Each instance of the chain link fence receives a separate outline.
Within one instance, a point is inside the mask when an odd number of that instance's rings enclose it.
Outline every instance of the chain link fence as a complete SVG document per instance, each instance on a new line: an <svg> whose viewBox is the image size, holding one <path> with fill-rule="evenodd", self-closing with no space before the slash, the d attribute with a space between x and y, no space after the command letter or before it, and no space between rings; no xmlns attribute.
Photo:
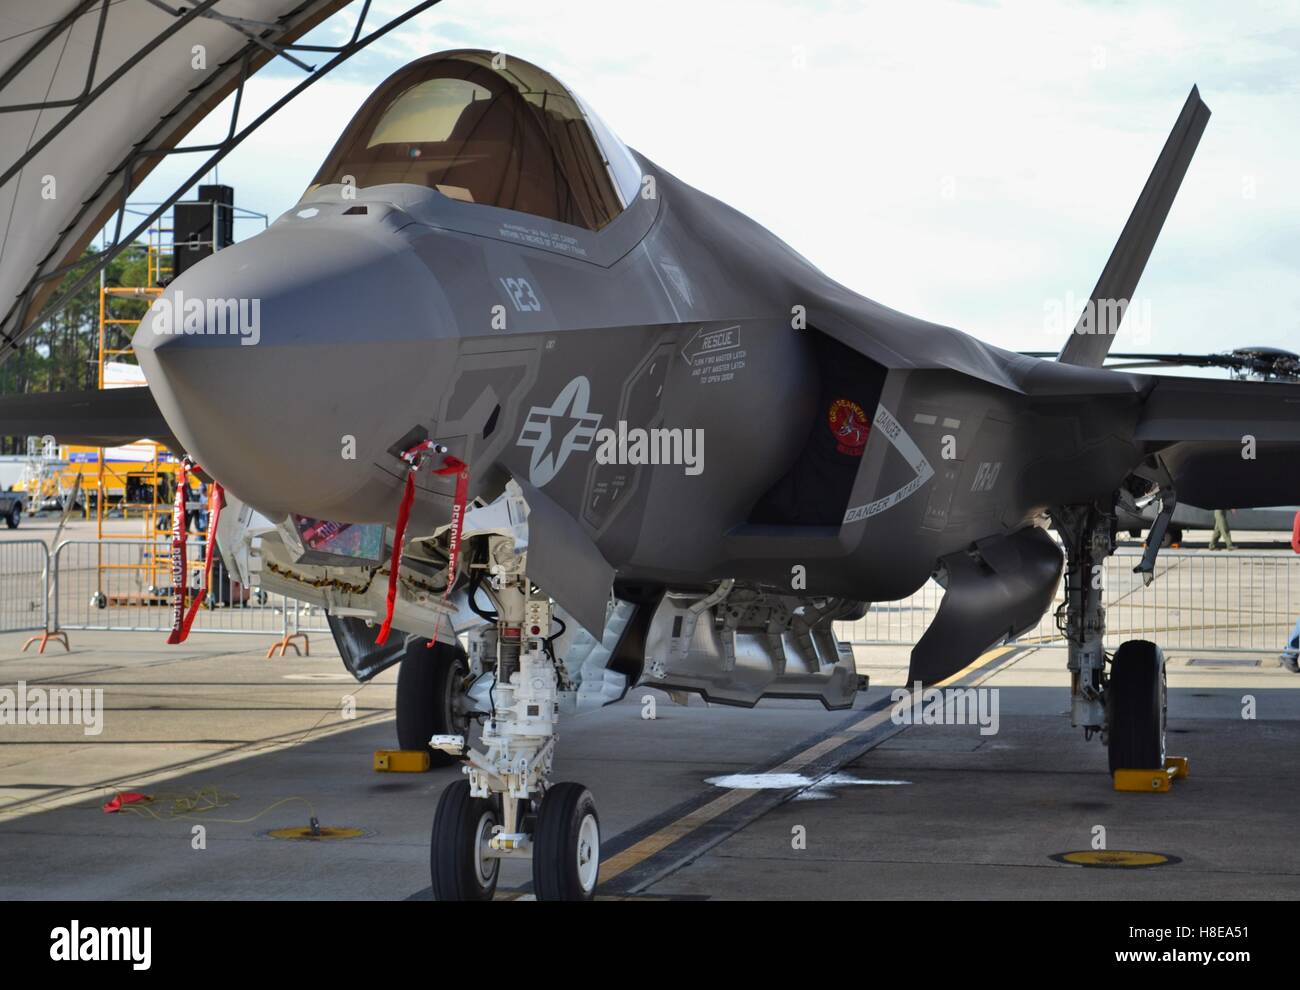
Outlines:
<svg viewBox="0 0 1300 990"><path fill-rule="evenodd" d="M1275 653L1281 651L1300 613L1300 557L1286 551L1163 551L1158 558L1155 580L1148 587L1133 570L1141 552L1124 547L1106 561L1104 577L1107 618L1106 648L1113 649L1127 639L1153 639L1170 651L1228 653ZM41 540L0 541L0 632L52 629L168 632L172 623L170 544L167 539L64 540L51 554ZM295 632L328 632L324 613L318 607L236 582L218 560L214 565L207 606L197 613L193 628L200 632L262 634L280 638ZM836 625L840 639L856 645L914 645L939 610L945 592L933 579L908 599L874 604L862 620ZM1048 613L1018 641L1062 648L1066 645L1053 615L1063 599L1063 587ZM190 588L201 586L204 544L192 540L187 551Z"/></svg>
<svg viewBox="0 0 1300 990"><path fill-rule="evenodd" d="M45 630L47 619L48 555L45 543L40 540L17 540L0 542L0 632Z"/></svg>
<svg viewBox="0 0 1300 990"><path fill-rule="evenodd" d="M62 542L52 553L51 617L55 628L73 630L169 631L172 625L170 540L111 539ZM283 635L295 632L324 632L328 629L321 608L237 582L218 559L214 562L206 607L198 611L192 629L197 632ZM187 543L188 585L195 594L201 586L206 545L198 540Z"/></svg>
<svg viewBox="0 0 1300 990"><path fill-rule="evenodd" d="M1228 653L1279 653L1300 614L1300 558L1291 552L1201 551L1165 550L1158 556L1155 580L1148 587L1133 570L1141 558L1140 550L1124 548L1106 560L1104 579L1107 632L1104 641L1109 650L1130 639L1153 639L1168 651ZM837 627L839 638L856 645L912 645L920 638L940 606L945 591L932 579L914 595L901 601L875 604L863 619ZM1018 642L1063 648L1067 645L1055 622L1055 610L1064 600L1063 583L1052 606L1035 628L1020 636Z"/></svg>

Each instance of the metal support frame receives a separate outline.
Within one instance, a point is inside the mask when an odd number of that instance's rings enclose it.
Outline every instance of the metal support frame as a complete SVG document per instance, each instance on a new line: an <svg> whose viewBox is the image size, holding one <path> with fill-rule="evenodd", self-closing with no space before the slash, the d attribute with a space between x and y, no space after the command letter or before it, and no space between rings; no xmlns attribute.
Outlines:
<svg viewBox="0 0 1300 990"><path fill-rule="evenodd" d="M192 7L172 9L163 4L154 4L176 15L178 20L143 46L97 86L92 86L99 55L99 43L111 5L110 0L85 0L53 27L0 78L0 91L38 54L99 2L100 6L97 35L84 90L75 98L36 104L0 106L0 113L70 106L70 110L0 176L0 188L21 172L24 166L121 77L195 17L210 16L229 24L250 39L246 46L222 63L202 87L187 94L187 103L195 105L204 91L224 99L221 89L232 73L237 74L230 123L225 137L215 144L173 147L153 143L168 129L175 112L166 115L107 175L60 234L20 296L0 320L0 361L13 351L31 327L59 312L83 287L145 231L234 148L304 90L370 44L441 1L418 0L406 11L362 35L373 0L365 0L350 39L340 46L275 43L272 36L294 27L292 19L308 5L300 6L272 26L225 17L211 10L219 0L203 0ZM244 90L255 58L269 53L287 58L292 50L334 55L318 68L289 58L307 72L307 77L254 120L240 128L239 115ZM210 153L200 166L140 224L123 236L126 201L135 184L137 166L142 162L193 153ZM73 232L116 183L122 190L109 201L117 203L112 242L94 254L44 271L52 259L66 253ZM29 312L40 287L86 265L69 289L49 302L34 316ZM260 35L253 31L265 27Z"/></svg>

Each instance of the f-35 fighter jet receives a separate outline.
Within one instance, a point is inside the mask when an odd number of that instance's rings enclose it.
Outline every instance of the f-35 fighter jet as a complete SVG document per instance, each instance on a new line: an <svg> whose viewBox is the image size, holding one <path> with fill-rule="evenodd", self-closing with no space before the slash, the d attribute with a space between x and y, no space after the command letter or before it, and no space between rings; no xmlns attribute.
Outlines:
<svg viewBox="0 0 1300 990"><path fill-rule="evenodd" d="M599 877L599 817L582 786L549 781L560 714L612 702L637 683L747 706L765 697L817 699L830 708L851 706L860 685L850 652L831 625L912 593L934 575L947 588L935 620L912 651L910 680L934 684L1040 620L1063 576L1073 722L1108 742L1112 769L1164 767L1164 660L1155 643L1132 640L1108 657L1098 568L1115 547L1116 508L1155 494L1162 507L1140 569L1150 576L1174 505L1286 505L1300 493L1300 406L1292 385L1150 376L1100 367L1210 114L1193 89L1081 318L1055 361L1023 356L884 307L834 282L766 229L623 145L580 98L547 72L518 58L455 50L416 60L383 82L347 126L301 201L260 234L219 252L179 277L141 323L133 342L166 436L226 490L222 556L264 586L325 607L347 665L362 678L400 659L399 735L468 771L442 794L432 834L432 881L437 898L491 898L502 857L530 857L540 898L590 898ZM150 410L118 410L131 440Z"/></svg>

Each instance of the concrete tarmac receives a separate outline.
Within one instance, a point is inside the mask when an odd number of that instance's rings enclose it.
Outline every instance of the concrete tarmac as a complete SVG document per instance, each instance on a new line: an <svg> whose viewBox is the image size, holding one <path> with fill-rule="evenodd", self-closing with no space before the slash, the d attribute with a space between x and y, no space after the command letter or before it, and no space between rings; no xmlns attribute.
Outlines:
<svg viewBox="0 0 1300 990"><path fill-rule="evenodd" d="M1300 749L1300 679L1269 658L1169 656L1170 752L1191 758L1191 775L1166 794L1121 794L1111 788L1104 747L1070 728L1063 650L1029 648L989 655L959 683L998 690L998 731L983 735L977 725L896 725L889 715L888 692L906 677L907 648L859 648L859 666L873 681L852 712L826 712L814 704L775 700L752 710L674 703L658 692L636 690L622 703L562 722L555 780L581 780L597 798L604 850L602 896L744 899L943 898L1293 898L1300 894L1300 859L1292 839L1300 809L1300 771L1288 758ZM71 653L52 643L44 655L20 652L27 634L0 634L0 687L103 689L103 731L89 736L83 726L0 726L0 898L427 899L429 826L439 792L459 775L457 767L410 775L373 772L372 751L393 746L394 669L361 688L345 673L328 636L312 635L310 657L264 658L274 636L195 634L182 647L168 647L158 633L72 632ZM1103 833L1105 849L1161 853L1170 862L1145 869L1085 868L1051 859L1056 854L1093 850ZM323 826L357 829L358 837L312 842L268 837L270 830L305 826L314 814ZM154 795L147 812L106 814L100 808L120 788ZM528 864L510 863L503 869L499 898L528 897ZM219 807L187 814L185 803L216 798ZM656 698L656 719L642 719L645 695ZM1255 718L1241 717L1253 698Z"/></svg>

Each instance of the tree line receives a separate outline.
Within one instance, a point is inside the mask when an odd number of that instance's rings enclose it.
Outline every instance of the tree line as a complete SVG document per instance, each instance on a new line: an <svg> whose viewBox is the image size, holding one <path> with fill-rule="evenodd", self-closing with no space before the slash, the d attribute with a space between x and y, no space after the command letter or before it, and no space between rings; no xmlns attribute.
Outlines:
<svg viewBox="0 0 1300 990"><path fill-rule="evenodd" d="M85 390L98 388L100 281L92 278L61 309L42 320L0 366L0 394L18 394ZM144 315L151 300L146 297L107 296L105 317L132 320L126 324L105 325L105 349L128 348L137 322ZM102 277L106 287L142 287L150 284L147 244L140 242L131 245L109 263ZM93 251L86 248L78 265L65 275L51 300L60 298L93 264ZM26 453L26 437L0 436L0 454Z"/></svg>

